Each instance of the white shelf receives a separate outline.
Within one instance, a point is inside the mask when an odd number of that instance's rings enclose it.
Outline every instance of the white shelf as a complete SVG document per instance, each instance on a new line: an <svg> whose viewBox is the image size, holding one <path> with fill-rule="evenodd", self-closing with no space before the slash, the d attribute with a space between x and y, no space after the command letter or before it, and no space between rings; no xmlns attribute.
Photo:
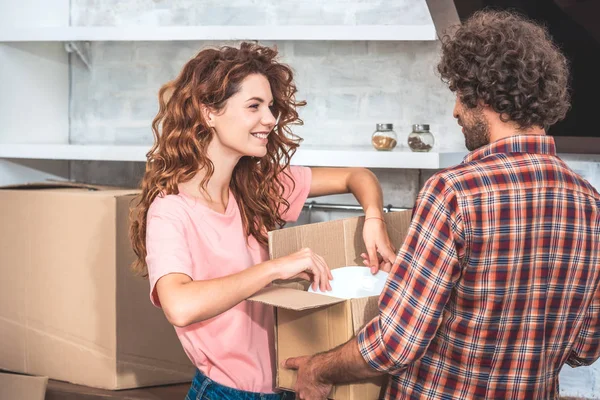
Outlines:
<svg viewBox="0 0 600 400"><path fill-rule="evenodd" d="M324 40L347 41L353 40L370 41L430 41L438 39L434 25L325 25L281 26L273 25L269 26L165 26L84 27L0 28L0 42L60 42L83 41L180 41L203 40Z"/></svg>
<svg viewBox="0 0 600 400"><path fill-rule="evenodd" d="M377 151L370 147L330 149L300 147L292 159L292 165L335 167L353 167L415 169L440 169L460 163L466 153L460 152L436 153L438 152L421 153L399 150L384 152ZM151 149L147 146L125 146L78 145L44 144L0 144L0 158L13 159L73 160L124 161L146 162L146 153Z"/></svg>
<svg viewBox="0 0 600 400"><path fill-rule="evenodd" d="M408 150L400 149L389 151L378 151L370 147L351 147L331 149L314 148L301 146L292 159L292 164L297 165L331 167L356 167L379 168L418 169L442 169L460 163L466 153L456 152L441 153L435 152L419 153Z"/></svg>
<svg viewBox="0 0 600 400"><path fill-rule="evenodd" d="M58 144L0 144L0 158L29 159L62 160L91 160L114 161L146 161L146 153L150 150L150 146L131 146L123 145L119 146L109 145L80 145Z"/></svg>

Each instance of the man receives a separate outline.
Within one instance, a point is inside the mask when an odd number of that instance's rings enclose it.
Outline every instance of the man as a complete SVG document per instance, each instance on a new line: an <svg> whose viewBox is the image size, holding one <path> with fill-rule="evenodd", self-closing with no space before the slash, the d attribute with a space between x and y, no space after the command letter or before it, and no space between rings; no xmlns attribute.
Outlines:
<svg viewBox="0 0 600 400"><path fill-rule="evenodd" d="M386 399L549 399L558 397L558 376L564 362L572 366L588 365L600 356L600 195L556 156L553 138L545 134L547 128L563 118L569 106L567 62L542 27L509 12L487 11L476 13L450 37L444 37L438 71L457 97L454 114L464 133L469 154L461 164L440 172L427 181L417 198L410 228L381 296L379 314L354 339L330 352L287 360L285 367L299 370L296 388L299 399L324 399L333 385L389 373Z"/></svg>

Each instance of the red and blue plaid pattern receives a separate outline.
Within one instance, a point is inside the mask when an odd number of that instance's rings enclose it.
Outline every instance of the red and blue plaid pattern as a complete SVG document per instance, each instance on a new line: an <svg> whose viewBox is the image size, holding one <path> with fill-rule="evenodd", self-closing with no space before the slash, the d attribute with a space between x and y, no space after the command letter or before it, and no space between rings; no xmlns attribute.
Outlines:
<svg viewBox="0 0 600 400"><path fill-rule="evenodd" d="M372 367L392 375L386 395L387 399L549 399L558 397L558 373L565 362L573 366L590 364L600 355L600 194L556 156L553 137L519 135L500 140L470 153L461 164L438 173L428 180L417 198L409 231L380 299L380 314L359 333L358 340L362 355Z"/></svg>

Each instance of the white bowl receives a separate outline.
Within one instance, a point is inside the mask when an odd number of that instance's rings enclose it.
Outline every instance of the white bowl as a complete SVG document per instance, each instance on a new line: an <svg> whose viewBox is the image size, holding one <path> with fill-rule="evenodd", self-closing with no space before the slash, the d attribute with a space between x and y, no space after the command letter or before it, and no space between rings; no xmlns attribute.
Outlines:
<svg viewBox="0 0 600 400"><path fill-rule="evenodd" d="M331 270L334 279L329 282L333 290L322 292L318 287L316 291L312 289L312 285L309 287L308 292L322 294L334 297L346 299L375 296L379 296L385 285L388 276L388 272L380 271L374 275L370 272L370 268L358 266L347 266Z"/></svg>

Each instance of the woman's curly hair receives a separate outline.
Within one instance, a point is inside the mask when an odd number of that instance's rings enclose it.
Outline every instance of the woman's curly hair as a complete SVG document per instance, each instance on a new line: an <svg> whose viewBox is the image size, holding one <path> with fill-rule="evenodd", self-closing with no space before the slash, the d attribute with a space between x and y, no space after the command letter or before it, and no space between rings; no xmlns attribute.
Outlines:
<svg viewBox="0 0 600 400"><path fill-rule="evenodd" d="M244 41L239 48L224 46L217 49L204 49L186 64L177 78L163 86L159 92L159 110L152 124L155 142L147 156L146 170L142 182L137 204L131 211L130 239L136 256L132 269L140 275L147 276L146 254L146 220L148 209L156 197L178 193L178 184L189 181L200 170L207 172L201 183L201 189L206 191L206 185L214 172L214 165L207 156L207 148L214 135L202 115L201 107L205 106L217 111L223 110L228 99L240 90L242 81L251 74L261 74L269 81L273 97L272 113L280 118L269 137L266 154L263 158L242 157L233 171L230 188L239 206L243 224L248 236L252 235L263 245L267 244L266 231L275 229L285 224L280 214L289 208L289 203L282 197L284 188L278 177L290 165L290 159L299 145L301 138L293 134L288 125L302 123L295 108L307 104L295 100L296 87L293 81L293 73L290 67L277 61L277 50Z"/></svg>
<svg viewBox="0 0 600 400"><path fill-rule="evenodd" d="M461 102L469 108L475 108L481 102L493 108L504 122L511 121L515 123L523 130L536 126L546 129L564 118L570 106L568 87L569 74L567 60L554 43L545 27L539 25L518 14L505 11L485 10L476 12L450 35L445 35L442 39L442 57L437 67L442 79L452 91L456 91Z"/></svg>

